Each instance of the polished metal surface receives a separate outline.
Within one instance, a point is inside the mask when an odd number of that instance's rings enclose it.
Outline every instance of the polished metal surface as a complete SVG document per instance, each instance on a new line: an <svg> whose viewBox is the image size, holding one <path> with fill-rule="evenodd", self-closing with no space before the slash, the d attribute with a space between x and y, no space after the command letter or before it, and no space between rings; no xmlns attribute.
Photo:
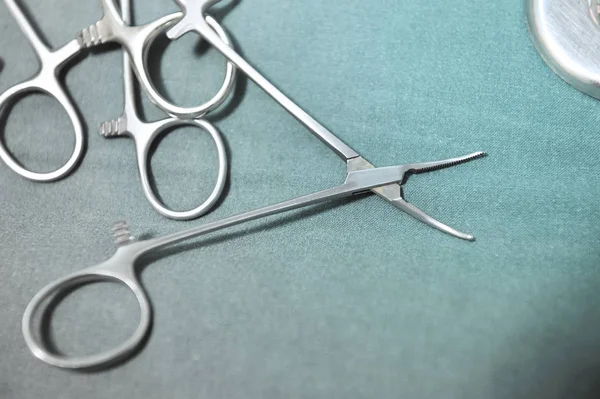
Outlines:
<svg viewBox="0 0 600 399"><path fill-rule="evenodd" d="M179 107L163 99L155 89L148 75L146 61L151 44L158 35L181 17L180 13L171 14L143 26L129 26L130 2L125 0L122 5L123 18L118 14L115 6L111 0L101 0L105 16L97 23L81 31L77 38L58 50L50 51L36 33L34 28L15 0L4 0L11 13L31 44L41 65L39 72L32 78L8 89L0 97L0 111L3 111L27 93L41 91L53 97L63 106L70 118L75 132L75 145L72 154L67 163L55 171L40 173L28 170L16 160L0 139L0 157L14 172L33 181L49 182L63 178L73 170L83 155L83 126L75 108L58 79L62 67L84 48L90 47L113 41L120 43L125 51L125 111L119 119L101 125L101 134L107 136L126 135L133 138L136 143L138 165L144 193L155 210L169 218L179 220L193 219L207 212L216 203L224 188L227 172L227 161L225 147L217 130L208 121L198 119L221 104L232 90L236 72L232 63L228 62L224 81L218 92L210 101L197 107L189 108ZM168 209L159 201L153 192L148 174L148 156L149 148L156 138L169 129L184 125L194 126L210 134L217 147L219 167L215 188L206 200L196 208L186 211L176 211ZM127 57L132 57L132 65L141 86L153 103L174 117L151 123L143 122L137 114L133 90L133 78ZM208 18L207 22L221 39L230 46L230 41L226 33L213 18Z"/></svg>
<svg viewBox="0 0 600 399"><path fill-rule="evenodd" d="M37 293L32 299L25 310L22 321L22 330L26 344L34 355L41 360L56 367L72 369L80 369L104 367L124 359L131 355L142 343L151 326L152 314L150 302L136 272L136 260L150 252L193 238L264 217L324 202L360 194L376 187L384 187L393 183L397 185L403 184L410 173L422 173L456 165L482 157L484 153L478 152L461 157L440 161L410 164L377 168L368 167L348 172L344 184L335 187L209 223L165 236L144 240L137 240L132 236L128 225L123 222L117 223L113 229L116 238L117 250L113 257L98 265L87 268L52 282ZM48 307L42 307L46 300L55 295L69 291L83 284L96 281L108 281L120 283L127 287L134 293L140 308L139 325L131 336L120 345L103 353L88 356L72 357L58 355L48 348L46 341L37 339L34 330L34 320L38 314L48 312ZM360 162L362 158L353 158ZM469 236L460 238L473 239Z"/></svg>
<svg viewBox="0 0 600 399"><path fill-rule="evenodd" d="M83 154L83 146L84 140L82 123L74 106L58 79L58 75L67 62L73 58L81 49L77 40L73 40L58 50L51 50L41 39L30 22L20 8L15 0L3 0L32 47L40 64L40 69L32 78L8 89L0 95L0 112L5 111L9 106L28 93L41 92L49 95L55 98L67 112L73 126L75 135L75 142L72 155L64 165L54 171L43 173L28 170L15 159L5 146L2 139L0 141L0 157L8 167L18 174L33 181L48 182L60 179L70 173L77 165Z"/></svg>
<svg viewBox="0 0 600 399"><path fill-rule="evenodd" d="M221 87L212 99L201 105L194 107L181 107L171 103L162 97L153 84L148 74L147 60L149 50L153 41L158 35L178 21L182 17L181 13L174 13L147 24L138 26L131 26L124 22L112 0L100 0L104 13L103 17L97 22L77 34L77 39L82 47L93 47L109 42L119 43L131 58L131 64L143 90L155 105L170 115L188 119L193 118L198 118L213 110L223 103L232 89L235 78L235 68L231 63L227 63L225 78ZM207 17L207 23L219 38L230 45L228 37L218 23L211 17Z"/></svg>
<svg viewBox="0 0 600 399"><path fill-rule="evenodd" d="M144 194L154 209L163 216L176 220L188 220L196 218L208 212L218 200L223 191L226 182L228 165L225 146L219 133L215 127L206 120L198 119L183 119L172 117L150 123L142 120L138 113L135 96L134 75L131 68L128 54L123 51L124 85L124 110L121 116L117 119L105 122L100 125L99 132L104 137L112 137L125 136L133 139L136 147L138 168ZM169 209L158 199L153 190L150 180L148 166L150 149L153 142L172 128L188 125L196 127L210 135L217 149L218 171L215 187L207 199L194 209L186 211L177 211ZM122 1L121 11L124 22L129 23L130 17L130 0ZM221 33L225 36L225 32Z"/></svg>
<svg viewBox="0 0 600 399"><path fill-rule="evenodd" d="M144 92L153 103L170 115L186 119L200 118L223 103L231 91L235 80L235 68L231 63L227 63L225 78L221 87L212 99L196 107L180 107L165 100L155 88L148 74L147 59L149 50L156 37L182 17L181 13L170 14L155 21L141 26L131 26L125 23L119 14L112 0L101 0L105 16L95 24L79 32L76 39L57 50L53 51L48 48L37 34L33 26L21 9L16 0L4 0L9 10L32 46L41 65L40 69L34 77L10 88L0 95L0 113L27 94L36 91L45 93L55 98L66 111L70 118L75 132L75 143L73 152L66 164L54 171L46 173L39 173L28 170L16 160L0 140L0 158L16 173L30 180L44 182L54 181L63 178L73 170L83 155L83 127L75 108L58 79L58 75L67 62L84 49L110 42L118 42L131 58L132 66ZM229 45L229 39L224 31L214 19L208 17L207 23L222 40Z"/></svg>
<svg viewBox="0 0 600 399"><path fill-rule="evenodd" d="M280 91L225 42L214 30L205 14L206 9L219 0L177 0L186 13L167 35L173 39L191 30L197 32L271 96L292 115L333 150L346 162L347 168L346 180L342 185L216 221L166 236L144 240L137 240L132 237L128 226L120 221L114 228L118 248L115 255L105 262L59 279L45 287L35 295L25 310L22 321L22 330L27 345L33 354L43 361L57 367L74 369L102 367L128 357L143 341L151 325L151 306L135 270L136 260L152 251L196 237L250 221L295 209L371 191L415 218L441 231L461 239L474 240L473 236L457 231L434 219L404 200L402 196L402 186L410 173L422 173L456 165L482 157L485 153L477 152L461 157L441 161L401 165L389 167L375 167L318 122ZM139 325L131 337L120 345L106 352L90 356L76 357L63 356L51 351L44 340L37 339L34 333L34 320L37 313L45 313L49 318L48 308L43 306L45 300L90 281L113 281L123 284L133 291L139 303L141 313ZM119 123L115 123L114 130L119 131ZM128 123L127 110L124 119Z"/></svg>
<svg viewBox="0 0 600 399"><path fill-rule="evenodd" d="M552 70L567 82L581 91L600 100L600 5L597 0L526 0L527 20L530 33L533 41L539 53Z"/></svg>

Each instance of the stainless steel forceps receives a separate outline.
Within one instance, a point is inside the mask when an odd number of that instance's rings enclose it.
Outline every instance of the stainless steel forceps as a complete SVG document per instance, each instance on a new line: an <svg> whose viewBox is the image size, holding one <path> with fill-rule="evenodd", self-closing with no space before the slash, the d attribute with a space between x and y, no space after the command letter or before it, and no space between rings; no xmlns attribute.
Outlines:
<svg viewBox="0 0 600 399"><path fill-rule="evenodd" d="M137 154L138 168L144 194L154 209L163 216L177 220L188 220L196 218L209 211L218 200L225 186L228 166L225 146L219 133L215 127L207 121L202 119L182 119L175 117L170 117L154 122L146 122L141 119L137 110L135 97L134 74L131 68L129 55L123 51L124 85L124 110L122 115L117 119L105 122L100 125L99 132L104 137L128 136L134 140ZM149 151L152 144L155 140L171 128L185 125L197 127L207 132L215 143L218 157L218 171L216 185L207 199L194 209L186 211L177 211L166 208L158 199L153 191L149 178L148 165ZM132 0L121 0L121 13L125 23L129 23L131 18L130 5Z"/></svg>
<svg viewBox="0 0 600 399"><path fill-rule="evenodd" d="M77 369L105 366L126 358L141 345L150 327L152 318L151 305L136 272L136 262L143 255L180 242L253 220L319 203L372 191L416 218L442 231L462 239L473 240L472 236L455 230L435 220L404 200L402 196L402 187L410 173L422 173L460 164L483 156L482 151L465 156L441 161L410 164L387 167L375 167L331 133L279 91L253 68L240 56L202 25L204 9L219 0L189 2L186 8L186 15L170 34L174 37L190 28L200 31L205 38L272 96L285 108L346 161L347 171L345 182L338 186L262 208L250 211L169 235L145 240L137 240L132 236L127 224L122 222L114 226L117 248L114 256L101 264L84 269L50 283L34 296L25 310L22 321L22 329L26 344L35 356L48 364L63 368ZM96 281L110 281L123 284L133 292L140 306L140 322L133 335L120 345L108 351L90 356L74 357L63 356L52 351L43 340L38 339L34 331L34 318L37 313L47 313L49 308L43 306L49 298L83 284Z"/></svg>
<svg viewBox="0 0 600 399"><path fill-rule="evenodd" d="M133 69L144 91L152 102L170 115L188 119L199 118L220 105L231 91L235 77L235 67L228 61L224 82L214 97L204 104L189 108L177 106L165 100L155 88L149 76L146 61L151 44L158 35L181 18L182 13L174 13L147 24L139 26L130 26L124 22L112 0L101 0L104 13L103 19L78 33L76 38L57 50L51 50L43 42L15 0L4 0L7 7L32 46L41 65L40 70L30 79L10 88L0 95L0 112L26 94L33 92L42 92L54 97L66 111L72 123L75 134L75 143L72 155L64 165L54 171L43 173L27 170L15 159L0 140L0 157L13 171L30 180L45 182L54 181L64 177L74 169L83 154L83 127L75 108L58 79L59 72L73 57L84 49L108 42L118 42L131 57ZM212 17L207 17L207 22L224 43L230 44L225 32Z"/></svg>
<svg viewBox="0 0 600 399"><path fill-rule="evenodd" d="M107 366L124 359L131 355L142 343L151 326L152 314L150 302L136 272L136 263L140 257L149 253L180 242L257 219L323 202L351 196L391 184L399 185L404 183L410 173L420 173L456 165L481 157L483 153L479 152L462 157L440 161L356 170L349 161L346 179L342 185L237 215L165 236L146 240L137 240L132 236L128 225L124 222L117 223L113 229L116 238L117 250L114 256L101 264L84 269L52 282L37 293L32 299L25 310L22 321L22 330L26 344L35 356L46 363L60 368L77 369L93 368ZM48 299L87 283L97 281L105 281L121 283L130 289L137 299L140 309L140 321L138 327L128 339L116 347L103 353L79 357L69 357L58 354L49 349L45 340L38 339L34 333L34 318L40 309L49 317L48 308L42 306ZM473 239L469 236L463 238Z"/></svg>

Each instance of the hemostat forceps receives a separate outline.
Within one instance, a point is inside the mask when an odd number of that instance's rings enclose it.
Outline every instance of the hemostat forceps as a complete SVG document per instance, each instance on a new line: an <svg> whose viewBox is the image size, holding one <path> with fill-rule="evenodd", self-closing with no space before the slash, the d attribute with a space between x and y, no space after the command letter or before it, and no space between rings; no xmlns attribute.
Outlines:
<svg viewBox="0 0 600 399"><path fill-rule="evenodd" d="M104 16L100 21L78 33L76 38L54 52L48 48L37 34L34 28L15 0L3 0L33 48L40 63L41 67L37 74L30 79L8 89L0 95L0 112L26 94L37 91L48 94L56 99L68 114L75 132L75 143L72 155L64 165L52 172L40 173L27 170L13 157L0 140L0 158L16 173L30 180L47 182L57 180L64 177L74 169L83 154L83 127L76 110L58 79L58 74L65 64L84 49L108 42L118 42L131 58L134 71L140 82L142 88L152 102L170 115L185 118L199 118L220 105L231 91L235 77L235 67L228 61L225 79L217 94L209 101L199 106L191 108L180 107L165 100L154 87L149 76L146 63L149 49L154 39L162 32L181 18L182 13L174 13L142 26L129 26L122 20L112 0L101 0ZM221 39L229 45L229 39L224 31L211 16L207 22Z"/></svg>
<svg viewBox="0 0 600 399"><path fill-rule="evenodd" d="M227 218L161 237L145 240L137 240L133 238L126 223L117 223L114 228L117 246L117 250L114 256L103 263L82 270L55 281L45 287L34 296L25 310L22 321L22 329L27 346L36 357L48 364L62 368L79 369L106 366L128 357L143 341L151 325L152 314L150 302L136 272L136 261L145 254L196 237L260 218L323 202L347 197L390 184L402 184L410 173L419 173L455 165L478 158L484 154L480 152L462 157L440 161L376 168L366 168L358 170L349 170L345 181L342 185ZM38 308L47 313L48 308L42 306L46 300L53 296L93 281L109 281L121 283L127 287L134 293L140 308L140 322L133 335L120 345L106 352L89 356L77 357L68 357L59 355L49 350L44 342L37 339L33 332L33 320Z"/></svg>
<svg viewBox="0 0 600 399"><path fill-rule="evenodd" d="M23 314L22 329L26 343L34 355L46 363L59 367L75 369L105 366L126 358L141 345L151 325L152 314L149 300L136 272L136 261L143 255L180 242L256 219L324 202L371 191L384 198L403 211L431 226L459 238L473 240L472 236L453 229L435 220L404 200L401 187L411 173L421 173L455 165L481 157L485 153L477 152L461 157L441 161L409 164L387 167L375 167L317 122L270 83L234 51L218 38L204 21L204 10L219 0L178 1L186 10L186 15L176 27L169 33L171 37L176 37L191 29L196 30L295 117L346 161L347 173L345 182L338 186L255 210L250 211L169 235L143 240L133 238L126 223L120 223L115 226L117 250L114 256L101 264L87 268L50 283L34 296ZM123 284L133 292L140 306L140 322L133 335L120 345L108 351L90 356L68 357L53 353L44 342L37 339L34 333L33 320L38 311L47 312L49 308L43 306L45 301L55 295L85 283L95 281L111 281Z"/></svg>
<svg viewBox="0 0 600 399"><path fill-rule="evenodd" d="M135 97L134 76L130 65L128 53L123 52L124 82L124 110L122 115L117 119L105 122L100 125L99 133L105 137L128 136L134 140L137 154L138 168L144 194L154 209L165 217L177 220L187 220L196 218L207 212L218 200L226 183L228 165L226 152L224 143L217 129L207 121L200 119L181 119L172 117L149 123L141 120L137 110ZM150 181L148 167L149 150L153 142L162 134L169 129L185 125L197 127L205 131L210 135L216 146L218 157L218 171L216 185L207 199L200 205L192 210L184 211L176 211L168 209L160 202L154 193ZM121 0L121 13L125 22L130 23L130 6L131 0Z"/></svg>

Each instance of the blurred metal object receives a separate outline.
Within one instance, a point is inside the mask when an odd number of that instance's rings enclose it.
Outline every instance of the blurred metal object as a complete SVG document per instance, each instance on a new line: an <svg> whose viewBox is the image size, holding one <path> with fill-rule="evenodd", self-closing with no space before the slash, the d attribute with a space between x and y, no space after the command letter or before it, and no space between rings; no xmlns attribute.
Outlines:
<svg viewBox="0 0 600 399"><path fill-rule="evenodd" d="M567 82L579 90L600 100L600 0L526 0L527 21L532 40L541 56L554 72Z"/></svg>

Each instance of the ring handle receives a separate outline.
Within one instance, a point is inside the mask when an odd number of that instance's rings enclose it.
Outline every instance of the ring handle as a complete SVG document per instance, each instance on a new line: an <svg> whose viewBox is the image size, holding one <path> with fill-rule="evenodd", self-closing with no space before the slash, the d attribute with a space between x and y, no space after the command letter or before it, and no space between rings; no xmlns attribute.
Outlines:
<svg viewBox="0 0 600 399"><path fill-rule="evenodd" d="M227 60L226 73L223 83L217 93L208 101L198 106L192 107L184 107L176 105L166 100L158 91L147 74L148 68L147 66L149 50L154 39L161 33L168 29L181 18L182 13L175 13L158 20L143 27L139 37L143 40L142 45L136 46L128 46L131 59L131 64L138 78L141 87L148 97L156 106L172 116L183 119L196 119L202 117L222 104L231 92L235 81L236 73L236 68L233 63ZM209 16L205 19L225 44L231 47L231 40L225 31L216 20Z"/></svg>
<svg viewBox="0 0 600 399"><path fill-rule="evenodd" d="M48 81L44 82L38 78L37 78L18 84L6 90L0 97L0 113L4 110L7 105L12 102L14 104L28 94L35 92L40 92L48 95L57 100L69 116L74 130L75 142L73 152L68 160L64 165L53 171L49 172L36 172L28 170L19 163L8 150L0 139L0 157L6 164L12 170L23 177L33 181L42 182L49 182L58 180L69 174L77 165L83 153L83 146L84 138L82 125L78 114L67 95L56 81Z"/></svg>
<svg viewBox="0 0 600 399"><path fill-rule="evenodd" d="M139 172L144 193L151 205L157 212L166 217L175 220L189 220L197 218L206 213L213 207L220 197L224 189L227 178L228 167L226 150L222 137L216 128L207 121L199 119L186 120L174 118L170 118L163 121L156 122L157 126L151 135L146 137L143 141L134 136L136 146ZM213 190L209 196L202 204L195 208L187 211L176 211L169 209L159 201L153 190L149 180L148 163L148 155L152 142L168 129L175 127L188 125L197 127L206 132L210 135L217 149L218 161L218 171L216 183Z"/></svg>
<svg viewBox="0 0 600 399"><path fill-rule="evenodd" d="M22 332L26 343L33 355L42 361L53 366L66 369L87 369L107 366L126 358L142 343L151 325L152 313L150 303L144 290L134 273L133 265L111 264L110 261L103 264L82 270L52 282L37 293L32 299L25 310L22 321ZM36 339L33 333L33 319L43 303L48 299L64 291L79 287L86 283L103 281L115 282L125 285L134 293L140 308L140 321L136 330L126 341L110 350L93 355L74 357L61 356L52 352L43 341ZM46 307L39 312L43 315L50 309Z"/></svg>

